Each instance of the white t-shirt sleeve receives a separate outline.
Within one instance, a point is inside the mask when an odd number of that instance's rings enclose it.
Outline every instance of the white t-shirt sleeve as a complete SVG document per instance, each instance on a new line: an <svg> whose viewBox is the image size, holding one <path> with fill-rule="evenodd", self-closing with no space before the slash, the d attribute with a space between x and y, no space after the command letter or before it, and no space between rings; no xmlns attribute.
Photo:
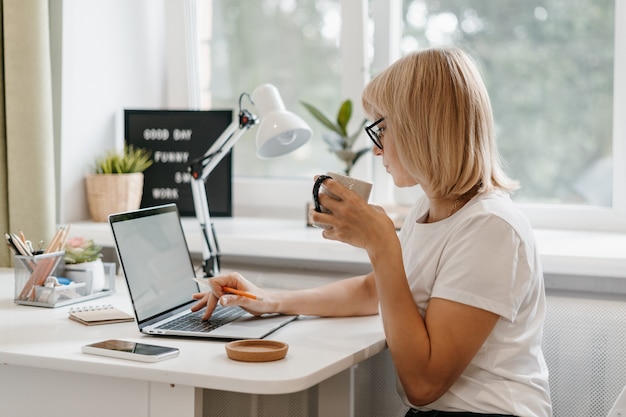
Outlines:
<svg viewBox="0 0 626 417"><path fill-rule="evenodd" d="M485 214L468 217L455 231L453 238L448 240L442 252L437 275L431 296L450 300L480 308L497 314L513 322L531 284L529 278L533 275L528 271L532 264L529 260L525 245L511 225L498 216Z"/></svg>

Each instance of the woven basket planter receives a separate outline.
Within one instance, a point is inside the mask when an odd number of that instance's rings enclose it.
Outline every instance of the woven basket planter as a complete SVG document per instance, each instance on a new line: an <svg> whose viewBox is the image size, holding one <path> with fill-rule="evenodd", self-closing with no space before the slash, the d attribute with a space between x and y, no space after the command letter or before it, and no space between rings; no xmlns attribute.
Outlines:
<svg viewBox="0 0 626 417"><path fill-rule="evenodd" d="M128 174L91 174L86 176L86 186L87 198L91 219L95 222L107 222L109 214L135 210L140 207L143 190L144 177L143 173L130 173Z"/></svg>

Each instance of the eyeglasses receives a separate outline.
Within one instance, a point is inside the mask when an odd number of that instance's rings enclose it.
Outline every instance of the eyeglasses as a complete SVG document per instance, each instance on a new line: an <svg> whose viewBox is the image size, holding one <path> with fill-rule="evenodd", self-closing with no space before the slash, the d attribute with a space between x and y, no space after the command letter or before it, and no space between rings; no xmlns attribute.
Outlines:
<svg viewBox="0 0 626 417"><path fill-rule="evenodd" d="M383 148L381 140L381 135L385 128L379 128L375 131L374 129L377 125L384 121L384 116L375 122L369 125L364 127L365 130L372 141L378 148L382 150Z"/></svg>

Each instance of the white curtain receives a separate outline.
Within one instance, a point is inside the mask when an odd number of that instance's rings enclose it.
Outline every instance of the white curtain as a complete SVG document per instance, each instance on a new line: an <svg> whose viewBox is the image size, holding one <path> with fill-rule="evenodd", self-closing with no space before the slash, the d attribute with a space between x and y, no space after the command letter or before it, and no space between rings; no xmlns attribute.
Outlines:
<svg viewBox="0 0 626 417"><path fill-rule="evenodd" d="M46 242L51 238L55 230L55 181L51 75L49 29L49 9L47 0L1 0L0 11L3 25L1 34L0 53L4 65L0 67L0 95L0 212L0 228L2 232L15 233L21 230L35 245L42 240ZM10 266L12 262L11 254L4 243L0 252L0 266Z"/></svg>

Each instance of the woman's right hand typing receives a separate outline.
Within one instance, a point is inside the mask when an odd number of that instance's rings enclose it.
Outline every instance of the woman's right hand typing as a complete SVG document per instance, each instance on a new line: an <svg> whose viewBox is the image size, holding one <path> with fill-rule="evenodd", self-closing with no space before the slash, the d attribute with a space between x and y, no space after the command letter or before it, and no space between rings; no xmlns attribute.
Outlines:
<svg viewBox="0 0 626 417"><path fill-rule="evenodd" d="M234 272L207 279L206 284L210 286L210 291L197 293L193 295L193 299L200 300L190 309L194 312L206 307L206 310L202 320L208 320L212 314L216 307L218 302L224 306L238 306L256 316L266 313L272 313L276 312L277 302L273 293L259 288L246 279L239 273ZM254 295L256 299L241 295L232 294L222 288L227 287Z"/></svg>

